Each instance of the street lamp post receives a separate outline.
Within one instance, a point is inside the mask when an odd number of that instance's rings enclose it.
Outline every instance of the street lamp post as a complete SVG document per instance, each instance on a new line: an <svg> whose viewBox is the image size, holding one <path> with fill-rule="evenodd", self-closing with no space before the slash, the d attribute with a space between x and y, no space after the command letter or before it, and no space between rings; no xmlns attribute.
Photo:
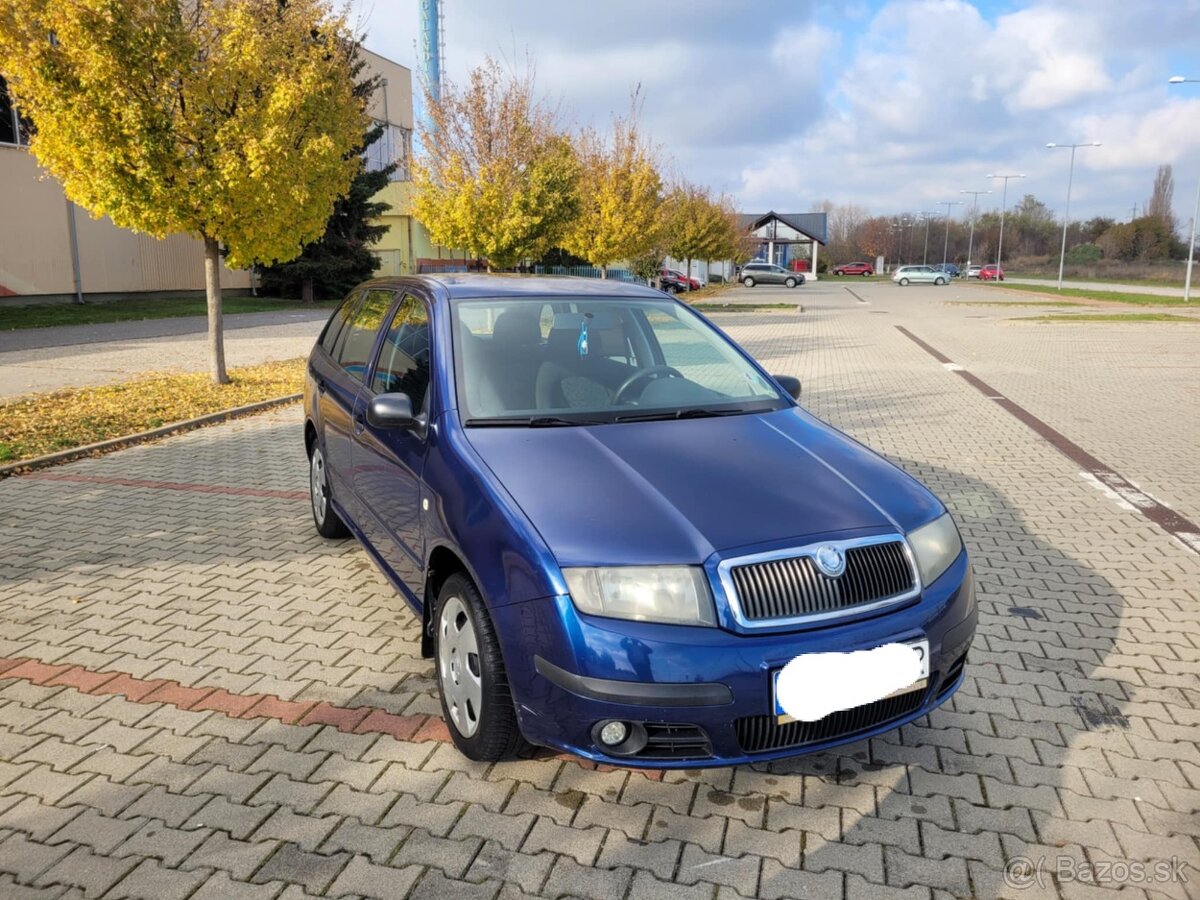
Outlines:
<svg viewBox="0 0 1200 900"><path fill-rule="evenodd" d="M907 222L901 219L896 219L891 226L891 230L895 233L896 239L896 265L902 265L901 259L903 242L903 233Z"/></svg>
<svg viewBox="0 0 1200 900"><path fill-rule="evenodd" d="M1196 199L1194 206L1190 235L1188 243L1188 249L1187 268L1185 277L1184 300L1185 305L1190 302L1193 264L1195 252L1197 225L1197 219L1200 215L1200 181L1198 181ZM1183 76L1174 76L1169 79L1169 83L1173 84L1188 83L1200 83L1200 79L1192 78L1187 78Z"/></svg>
<svg viewBox="0 0 1200 900"><path fill-rule="evenodd" d="M969 194L973 195L973 203L972 207L970 233L967 266L968 277L972 262L973 248L973 237L977 213L978 196L982 194L988 194L993 193L989 190L983 191L976 191L960 190L959 194Z"/></svg>
<svg viewBox="0 0 1200 900"><path fill-rule="evenodd" d="M1047 149L1070 148L1071 152L1066 207L1064 217L1057 290L1061 292L1063 285L1063 278L1065 259L1065 247L1069 222L1069 216L1072 186L1073 182L1073 168L1076 150L1080 147L1097 147L1101 146L1100 142L1090 142L1070 144L1059 144L1051 142L1046 145Z"/></svg>
<svg viewBox="0 0 1200 900"><path fill-rule="evenodd" d="M1007 185L1009 180L1013 178L1022 178L1027 177L1023 174L990 174L986 177L990 179L997 178L1003 179L1004 187L1002 197L1002 206L1000 228L998 243L997 258L997 278L999 275L999 271L1001 267L1003 236L1006 212L1006 205Z"/></svg>
<svg viewBox="0 0 1200 900"><path fill-rule="evenodd" d="M927 261L929 230L930 223L933 213L926 211L921 211L925 222L925 235L923 257L922 265L926 265Z"/></svg>
<svg viewBox="0 0 1200 900"><path fill-rule="evenodd" d="M948 249L948 236L950 220L950 207L953 205L962 205L962 201L941 201L937 204L947 206L946 215L945 234L944 238L943 261L943 271L947 263Z"/></svg>

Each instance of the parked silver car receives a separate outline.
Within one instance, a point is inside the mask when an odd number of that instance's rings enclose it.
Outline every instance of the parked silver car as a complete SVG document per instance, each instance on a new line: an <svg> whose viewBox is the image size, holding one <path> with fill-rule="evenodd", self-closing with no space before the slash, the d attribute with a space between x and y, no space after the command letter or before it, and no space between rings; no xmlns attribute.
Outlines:
<svg viewBox="0 0 1200 900"><path fill-rule="evenodd" d="M794 272L777 265L764 262L748 262L742 269L739 275L739 280L747 287L753 287L757 284L779 284L792 288L805 283L805 277L803 273Z"/></svg>
<svg viewBox="0 0 1200 900"><path fill-rule="evenodd" d="M903 266L897 269L892 276L892 280L902 286L906 286L910 283L931 283L937 285L944 285L949 283L949 275L931 266L925 265L915 265L913 266Z"/></svg>

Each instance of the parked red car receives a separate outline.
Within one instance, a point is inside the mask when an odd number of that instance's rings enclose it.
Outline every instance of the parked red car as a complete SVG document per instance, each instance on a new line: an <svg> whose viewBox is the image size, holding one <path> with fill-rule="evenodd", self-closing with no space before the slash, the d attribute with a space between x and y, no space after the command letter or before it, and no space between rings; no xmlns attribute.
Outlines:
<svg viewBox="0 0 1200 900"><path fill-rule="evenodd" d="M1003 269L996 265L986 265L981 268L978 276L981 281L988 281L990 280L1003 281L1005 277Z"/></svg>
<svg viewBox="0 0 1200 900"><path fill-rule="evenodd" d="M851 275L870 276L874 274L873 266L865 262L853 262L845 265L834 267L833 272L836 276Z"/></svg>

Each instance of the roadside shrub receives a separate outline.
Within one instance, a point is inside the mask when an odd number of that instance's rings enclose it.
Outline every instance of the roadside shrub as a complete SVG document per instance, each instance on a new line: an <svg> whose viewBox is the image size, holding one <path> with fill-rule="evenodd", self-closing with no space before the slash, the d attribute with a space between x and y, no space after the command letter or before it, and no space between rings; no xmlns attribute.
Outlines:
<svg viewBox="0 0 1200 900"><path fill-rule="evenodd" d="M1066 255L1066 262L1072 264L1086 264L1093 263L1099 260L1104 256L1104 252L1100 247L1093 243L1085 243L1074 246Z"/></svg>

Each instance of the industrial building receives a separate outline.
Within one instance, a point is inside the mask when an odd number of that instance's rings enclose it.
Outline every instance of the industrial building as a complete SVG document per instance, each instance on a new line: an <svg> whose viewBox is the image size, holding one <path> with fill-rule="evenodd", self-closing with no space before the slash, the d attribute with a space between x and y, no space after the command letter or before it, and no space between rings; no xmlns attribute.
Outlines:
<svg viewBox="0 0 1200 900"><path fill-rule="evenodd" d="M96 219L67 200L59 183L42 171L27 148L27 131L17 109L10 103L4 79L0 76L0 195L5 213L0 219L0 304L36 300L104 298L147 292L164 295L204 290L203 245L198 239L178 234L162 240L117 227L107 218ZM381 261L380 274L398 274L414 271L414 259L443 255L430 245L425 230L407 214L409 197L409 161L412 153L413 105L411 69L364 50L368 70L381 76L384 81L371 100L369 115L385 125L384 136L368 149L365 160L369 168L398 163L391 182L380 194L393 207L382 219L390 228L376 248ZM242 290L250 288L251 272L225 269L221 275L223 287Z"/></svg>

